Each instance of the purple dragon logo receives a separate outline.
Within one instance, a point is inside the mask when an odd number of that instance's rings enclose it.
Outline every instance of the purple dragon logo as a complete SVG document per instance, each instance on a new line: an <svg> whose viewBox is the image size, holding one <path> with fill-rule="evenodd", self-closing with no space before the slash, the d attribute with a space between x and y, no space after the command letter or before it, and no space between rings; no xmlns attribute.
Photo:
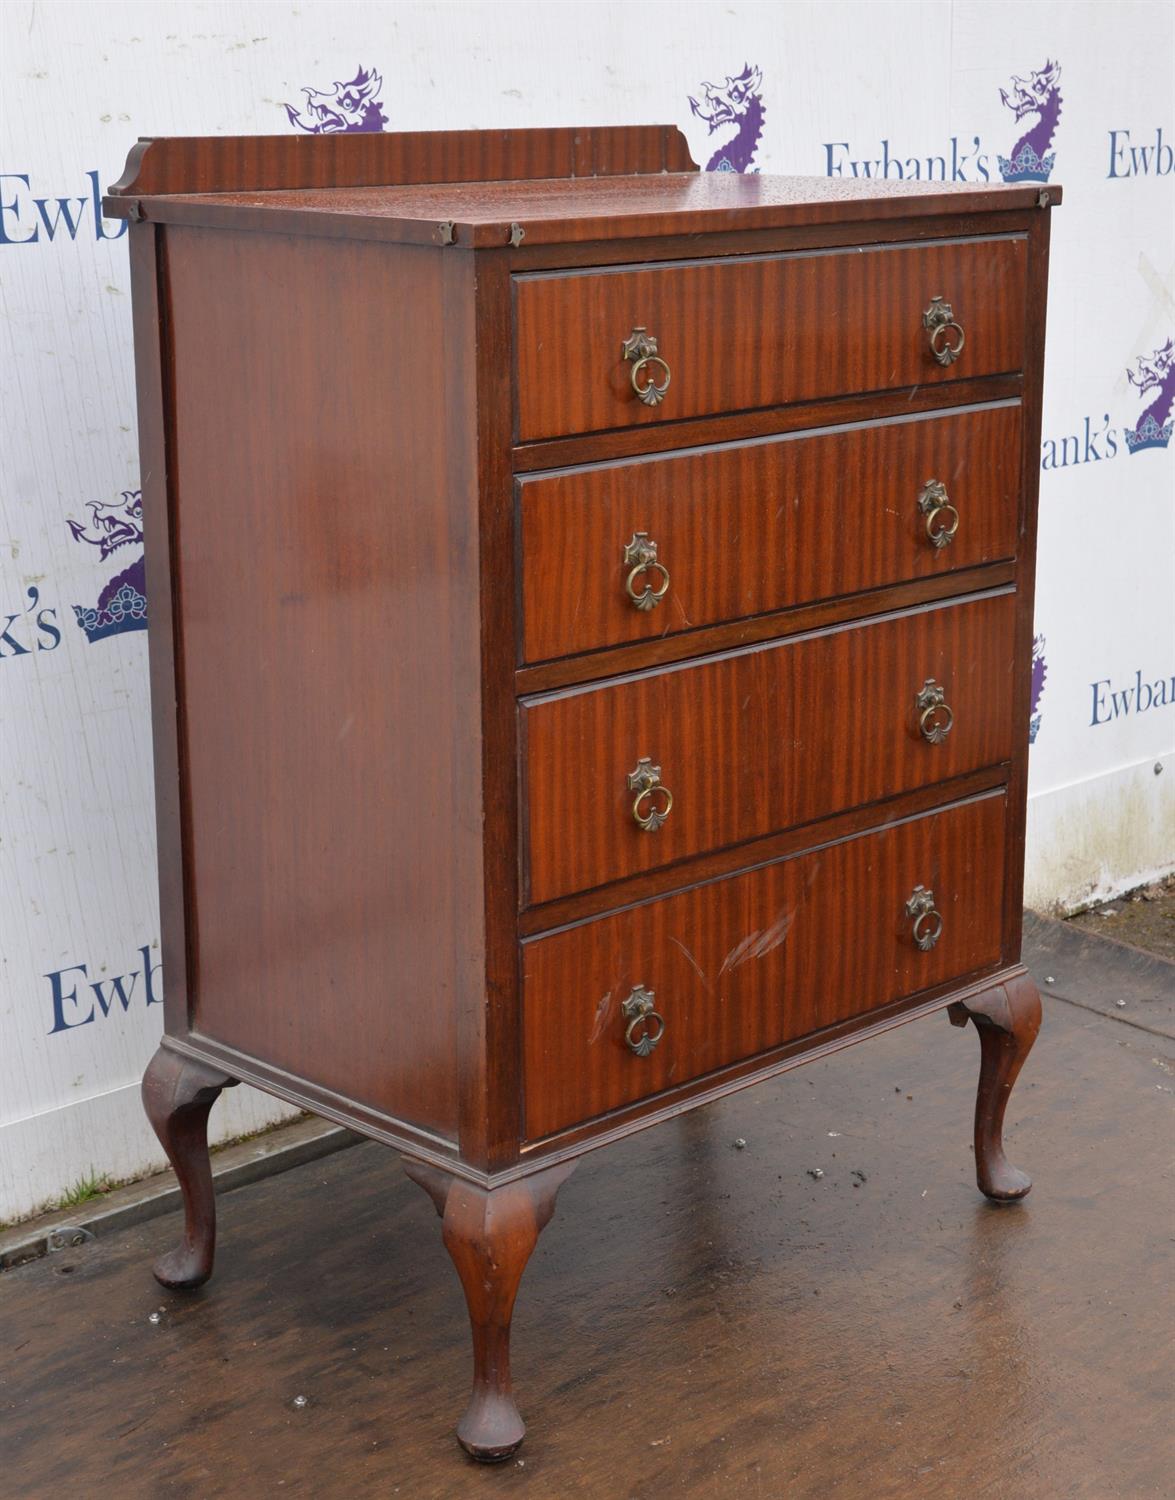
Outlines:
<svg viewBox="0 0 1175 1500"><path fill-rule="evenodd" d="M1132 454L1147 448L1166 449L1175 430L1171 412L1175 397L1175 353L1170 337L1148 360L1140 356L1136 359L1137 371L1127 368L1127 380L1138 389L1140 397L1155 390L1154 397L1144 411L1136 429L1126 428L1125 436L1128 452Z"/></svg>
<svg viewBox="0 0 1175 1500"><path fill-rule="evenodd" d="M1046 638L1042 635L1035 635L1033 645L1030 687L1030 710L1029 743L1035 743L1041 723L1040 702L1047 675L1047 665L1044 653Z"/></svg>
<svg viewBox="0 0 1175 1500"><path fill-rule="evenodd" d="M1013 75L1010 91L1000 88L1002 103L1012 111L1018 124L1034 114L1037 122L1015 142L1010 159L998 156L999 169L1004 182L1048 182L1056 156L1050 152L1061 111L1062 97L1059 90L1060 65L1047 60L1044 66L1026 79Z"/></svg>
<svg viewBox="0 0 1175 1500"><path fill-rule="evenodd" d="M345 83L335 81L329 93L304 86L305 105L301 111L289 103L283 104L291 124L304 132L315 134L342 133L371 133L383 131L388 123L378 96L382 87L382 77L374 70L360 67L353 79Z"/></svg>
<svg viewBox="0 0 1175 1500"><path fill-rule="evenodd" d="M73 606L78 625L91 643L122 632L144 629L148 626L144 559L141 553L128 567L110 580L102 590L95 607ZM103 562L121 548L143 544L141 490L123 491L119 501L108 503L90 501L91 520L89 527L73 519L67 521L73 539L99 548L99 556Z"/></svg>
<svg viewBox="0 0 1175 1500"><path fill-rule="evenodd" d="M721 87L705 82L701 84L702 103L690 95L689 102L692 113L707 123L710 134L733 126L734 130L714 152L705 167L706 171L745 173L759 170L751 165L761 138L765 109L760 94L762 75L760 68L747 64L737 77L728 76Z"/></svg>

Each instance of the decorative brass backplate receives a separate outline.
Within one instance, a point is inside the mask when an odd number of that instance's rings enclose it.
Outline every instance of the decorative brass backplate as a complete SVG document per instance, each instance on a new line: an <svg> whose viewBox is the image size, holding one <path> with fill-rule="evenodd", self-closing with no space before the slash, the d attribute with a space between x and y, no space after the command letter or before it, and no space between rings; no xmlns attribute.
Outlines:
<svg viewBox="0 0 1175 1500"><path fill-rule="evenodd" d="M636 768L626 776L628 789L637 793L632 805L632 817L642 831L654 833L664 824L673 806L673 795L661 782L661 766L653 765L649 757L643 757L638 760ZM661 793L662 805L658 808L656 801L656 793Z"/></svg>
<svg viewBox="0 0 1175 1500"><path fill-rule="evenodd" d="M955 319L952 305L937 294L923 314L923 326L928 332L931 352L940 365L949 366L961 355L965 340L964 330ZM951 329L958 335L953 343L949 337Z"/></svg>
<svg viewBox="0 0 1175 1500"><path fill-rule="evenodd" d="M644 532L636 532L625 546L623 558L626 569L625 590L630 600L638 610L649 611L655 608L668 591L670 580L668 571L658 560L658 544ZM642 588L637 583L649 572L656 573L660 583L656 587L645 577Z"/></svg>
<svg viewBox="0 0 1175 1500"><path fill-rule="evenodd" d="M944 688L932 678L926 680L916 696L916 708L919 714L919 731L928 743L937 744L945 740L953 725L953 711L946 702Z"/></svg>
<svg viewBox="0 0 1175 1500"><path fill-rule="evenodd" d="M628 1023L624 1035L625 1045L637 1056L648 1056L658 1044L665 1030L665 1019L654 1009L655 993L637 984L622 1005L622 1012Z"/></svg>
<svg viewBox="0 0 1175 1500"><path fill-rule="evenodd" d="M932 479L925 484L918 497L918 509L925 518L925 526L927 537L936 549L942 549L952 542L958 529L960 518L958 510L951 502L945 486L940 480Z"/></svg>
<svg viewBox="0 0 1175 1500"><path fill-rule="evenodd" d="M933 892L919 884L914 889L905 906L906 915L913 921L912 933L916 946L922 951L928 951L934 947L943 932L943 918L936 908Z"/></svg>
<svg viewBox="0 0 1175 1500"><path fill-rule="evenodd" d="M630 336L622 343L622 355L628 361L644 360L658 354L657 338L649 333L644 325L635 326Z"/></svg>
<svg viewBox="0 0 1175 1500"><path fill-rule="evenodd" d="M643 325L635 327L629 337L622 342L622 358L633 363L630 378L632 388L640 401L648 406L655 406L663 401L671 380L671 371L664 359L659 356L657 340ZM664 372L663 379L658 382L657 368Z"/></svg>

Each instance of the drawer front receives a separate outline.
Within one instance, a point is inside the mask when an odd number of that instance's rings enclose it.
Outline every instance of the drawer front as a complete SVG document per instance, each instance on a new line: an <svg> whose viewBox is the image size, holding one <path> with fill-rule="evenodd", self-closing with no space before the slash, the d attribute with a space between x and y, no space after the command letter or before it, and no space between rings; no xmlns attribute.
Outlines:
<svg viewBox="0 0 1175 1500"><path fill-rule="evenodd" d="M571 470L519 481L524 663L672 633L1013 557L1017 545L1021 415L1018 403L997 407L886 421ZM657 566L638 566L653 548Z"/></svg>
<svg viewBox="0 0 1175 1500"><path fill-rule="evenodd" d="M732 845L1002 761L1011 757L1014 594L1002 594L889 617L522 702L524 785L524 887L533 905L718 848ZM944 739L931 744L919 729L923 714L930 733L947 717L942 709L923 710L917 700L927 678L940 685L954 721ZM651 779L651 767L659 768L660 781L637 803L639 785ZM668 803L673 803L660 827L645 829L634 814L655 822Z"/></svg>
<svg viewBox="0 0 1175 1500"><path fill-rule="evenodd" d="M515 278L515 369L517 437L524 441L1017 371L1023 366L1027 239L1018 236L757 256L592 271L524 274ZM964 336L962 352L950 365L937 362L922 318L936 296L946 299ZM642 326L657 342L657 358L636 371L636 361L623 358L622 345ZM632 384L664 383L666 366L671 377L662 402L650 405L638 398ZM944 345L958 338L953 331L938 336Z"/></svg>
<svg viewBox="0 0 1175 1500"><path fill-rule="evenodd" d="M995 964L1000 959L1006 797L1001 793L693 889L523 944L525 1130L528 1140L540 1138L846 1019ZM624 1040L631 1024L632 1045L657 1032L658 1021L637 1019L630 996L641 989L650 991L664 1028L654 1050L639 1056ZM918 930L924 941L941 928L934 946L920 950L906 905L919 885L934 899Z"/></svg>

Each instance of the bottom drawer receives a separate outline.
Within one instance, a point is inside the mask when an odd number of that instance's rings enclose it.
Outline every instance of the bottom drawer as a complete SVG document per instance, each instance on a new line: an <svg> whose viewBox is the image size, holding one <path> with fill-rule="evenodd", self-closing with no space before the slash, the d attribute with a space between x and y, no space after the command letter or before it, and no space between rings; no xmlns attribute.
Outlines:
<svg viewBox="0 0 1175 1500"><path fill-rule="evenodd" d="M1006 795L1000 792L605 916L522 945L525 1137L532 1141L822 1028L994 964L1001 956ZM933 908L917 922L920 948L907 904L919 885L934 896ZM655 1015L639 1016L643 991L652 991Z"/></svg>

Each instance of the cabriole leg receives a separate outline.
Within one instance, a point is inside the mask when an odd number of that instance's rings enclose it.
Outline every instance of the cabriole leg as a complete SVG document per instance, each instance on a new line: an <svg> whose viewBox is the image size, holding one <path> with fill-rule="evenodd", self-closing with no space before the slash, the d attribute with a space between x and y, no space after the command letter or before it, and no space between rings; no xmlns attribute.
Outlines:
<svg viewBox="0 0 1175 1500"><path fill-rule="evenodd" d="M147 1116L177 1176L183 1199L185 1222L183 1242L157 1260L153 1271L160 1284L172 1288L191 1288L201 1285L211 1275L215 1245L215 1201L207 1138L208 1114L223 1088L236 1085L236 1079L161 1045L147 1068L142 1083L142 1099Z"/></svg>
<svg viewBox="0 0 1175 1500"><path fill-rule="evenodd" d="M1024 974L949 1007L950 1021L964 1027L969 1018L974 1022L981 1041L981 1061L974 1126L974 1143L978 1187L988 1198L998 1201L1019 1200L1031 1189L1031 1179L1007 1160L1002 1141L1004 1116L1010 1092L1036 1038L1041 1024L1041 1001L1035 984Z"/></svg>
<svg viewBox="0 0 1175 1500"><path fill-rule="evenodd" d="M437 1168L405 1159L405 1172L429 1193L443 1221L443 1239L461 1279L468 1307L473 1338L474 1376L470 1403L456 1430L461 1445L472 1457L484 1462L498 1462L515 1453L526 1430L513 1400L509 1350L512 1313L520 1279L541 1232L553 1214L557 1192L576 1164L564 1163L488 1191Z"/></svg>

